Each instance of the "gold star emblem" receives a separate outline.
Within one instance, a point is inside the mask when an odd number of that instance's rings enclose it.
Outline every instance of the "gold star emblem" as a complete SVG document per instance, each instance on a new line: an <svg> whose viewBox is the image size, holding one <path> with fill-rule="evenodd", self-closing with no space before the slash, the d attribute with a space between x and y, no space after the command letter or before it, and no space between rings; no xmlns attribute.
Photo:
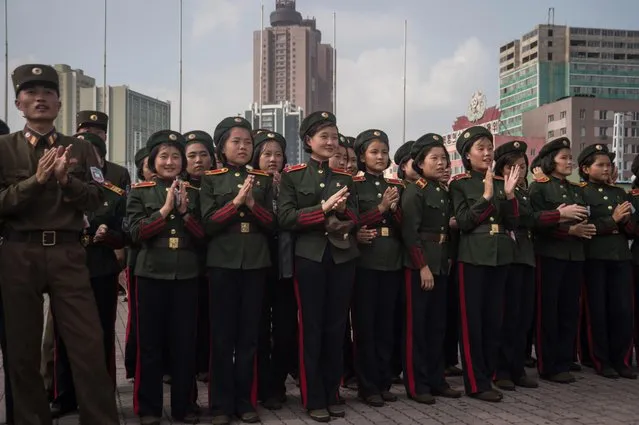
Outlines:
<svg viewBox="0 0 639 425"><path fill-rule="evenodd" d="M602 146L600 145L596 145L595 148L597 150L602 150Z"/></svg>
<svg viewBox="0 0 639 425"><path fill-rule="evenodd" d="M466 132L464 135L464 138L467 139L470 137L470 132Z"/></svg>
<svg viewBox="0 0 639 425"><path fill-rule="evenodd" d="M267 136L269 138L274 138L275 136L276 135L272 133L268 133Z"/></svg>
<svg viewBox="0 0 639 425"><path fill-rule="evenodd" d="M516 148L519 148L520 147L520 143L518 142L514 142L513 146Z"/></svg>
<svg viewBox="0 0 639 425"><path fill-rule="evenodd" d="M374 136L379 137L381 134L379 131L374 131Z"/></svg>
<svg viewBox="0 0 639 425"><path fill-rule="evenodd" d="M196 135L194 134L190 134L188 137L189 140L194 140L196 137Z"/></svg>
<svg viewBox="0 0 639 425"><path fill-rule="evenodd" d="M433 138L435 141L439 141L440 140L439 136L435 135L434 134Z"/></svg>
<svg viewBox="0 0 639 425"><path fill-rule="evenodd" d="M92 114L90 117L90 120L95 121L97 121L98 118L96 114Z"/></svg>
<svg viewBox="0 0 639 425"><path fill-rule="evenodd" d="M568 141L564 140L563 143L564 146L568 146Z"/></svg>
<svg viewBox="0 0 639 425"><path fill-rule="evenodd" d="M168 137L169 139L173 141L177 140L177 138L175 134L170 134Z"/></svg>
<svg viewBox="0 0 639 425"><path fill-rule="evenodd" d="M235 117L235 122L239 122L238 123L242 122L242 119L238 117L236 119Z"/></svg>
<svg viewBox="0 0 639 425"><path fill-rule="evenodd" d="M32 74L35 75L41 75L43 73L42 69L38 67L34 67L32 70Z"/></svg>
<svg viewBox="0 0 639 425"><path fill-rule="evenodd" d="M324 118L328 118L329 116L330 115L326 112L322 112L324 113L321 113L321 116Z"/></svg>
<svg viewBox="0 0 639 425"><path fill-rule="evenodd" d="M341 187L341 185L338 181L336 184L336 187Z"/></svg>
<svg viewBox="0 0 639 425"><path fill-rule="evenodd" d="M341 138L340 136L340 141L344 143L345 142L345 138L342 136Z"/></svg>

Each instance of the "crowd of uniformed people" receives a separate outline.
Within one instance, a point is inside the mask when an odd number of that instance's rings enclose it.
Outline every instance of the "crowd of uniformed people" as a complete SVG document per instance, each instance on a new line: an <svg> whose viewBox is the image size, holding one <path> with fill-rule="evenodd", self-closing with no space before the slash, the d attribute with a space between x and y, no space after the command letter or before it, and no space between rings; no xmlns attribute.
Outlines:
<svg viewBox="0 0 639 425"><path fill-rule="evenodd" d="M460 398L463 392L448 385L446 377L463 375L464 394L485 402L499 402L508 391L539 386L525 367L536 367L543 381L572 384L580 362L607 378L637 379L632 367L634 316L634 268L639 266L639 247L629 243L638 235L639 188L628 192L615 185L614 158L605 144L589 144L576 159L581 182L570 181L574 163L568 138L550 139L530 165L525 141L512 141L495 148L492 133L479 125L461 133L455 145L467 172L450 178L451 161L441 136L431 132L403 145L394 154L398 179L385 177L391 163L390 140L384 131L370 128L354 138L341 135L335 115L325 111L312 112L302 121L299 134L309 158L305 164L287 164L285 137L270 130L255 129L241 116L222 119L211 136L203 131L159 131L135 154L136 184L125 169L106 160L108 117L99 111L80 111L77 135L58 134L53 124L60 108L58 78L53 67L31 64L18 67L12 75L18 108L26 119L25 129L0 137L0 285L4 315L0 335L4 359L8 424L49 425L54 418L79 410L81 424L119 424L115 401L115 327L120 273L124 267L129 311L125 351L126 376L134 382L133 405L142 425L160 424L164 389L170 388L170 413L175 420L197 424L205 406L197 406L197 381L208 382L208 407L213 424L228 424L234 416L247 423L260 422L257 405L276 410L288 402L286 382L291 375L300 387L301 400L311 419L322 422L347 414L340 386L356 387L361 401L377 408L398 400L392 383L403 383L407 397L421 404L434 404L437 397ZM43 293L49 295L51 310L43 342Z"/></svg>

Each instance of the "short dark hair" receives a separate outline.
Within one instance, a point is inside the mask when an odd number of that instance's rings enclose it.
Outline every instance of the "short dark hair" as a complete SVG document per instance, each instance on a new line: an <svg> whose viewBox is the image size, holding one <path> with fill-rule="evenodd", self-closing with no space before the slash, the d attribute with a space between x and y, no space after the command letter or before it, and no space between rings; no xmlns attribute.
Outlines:
<svg viewBox="0 0 639 425"><path fill-rule="evenodd" d="M553 173L556 167L556 163L554 159L558 151L557 151L550 155L547 155L541 158L540 159L537 165L541 168L543 173L548 176L549 175Z"/></svg>
<svg viewBox="0 0 639 425"><path fill-rule="evenodd" d="M229 139L231 135L231 129L225 132L221 137L217 143L215 151L217 155L216 159L219 159L222 164L227 165L227 160L225 155L223 151L225 144ZM248 164L250 164L254 156L255 156L255 152L253 152L253 157L249 160ZM254 140L252 132L247 130L251 136L251 139ZM242 127L236 127L239 128L244 128Z"/></svg>
<svg viewBox="0 0 639 425"><path fill-rule="evenodd" d="M304 138L303 142L303 146L304 152L311 154L312 150L308 142L313 137L322 130L326 128L333 127L337 128L336 124L332 122L328 121L320 121L309 128Z"/></svg>
<svg viewBox="0 0 639 425"><path fill-rule="evenodd" d="M422 176L423 171L419 165L423 162L425 158L430 151L435 148L443 148L447 162L447 167L451 163L449 154L444 145L432 145L423 149L414 159L412 166L413 170L421 176Z"/></svg>
<svg viewBox="0 0 639 425"><path fill-rule="evenodd" d="M350 154L349 150L352 150L354 154L357 169L361 171L366 171L366 166L365 162L360 160L357 152L354 148L347 146L346 148L347 154L347 158L350 159ZM372 139L365 143L360 155L364 155L372 143L374 141L378 139ZM390 167L392 163L392 160L390 156L390 149L389 145L385 145L389 148L389 157L386 168Z"/></svg>
<svg viewBox="0 0 639 425"><path fill-rule="evenodd" d="M523 152L518 151L514 151L505 154L500 157L495 163L494 170L497 176L503 177L503 171L506 165L510 166L514 165L517 161L523 157L525 162L526 168L528 168L528 160L526 154Z"/></svg>
<svg viewBox="0 0 639 425"><path fill-rule="evenodd" d="M273 142L277 144L280 148L282 146L275 140L269 140L259 145L257 150L254 150L251 165L253 168L259 170L259 161L262 153L267 143ZM287 159L285 149L282 149L283 158L282 167L279 171L280 173L287 164Z"/></svg>
<svg viewBox="0 0 639 425"><path fill-rule="evenodd" d="M596 153L587 157L580 165L579 163L579 169L578 171L579 175L583 181L589 181L589 175L587 174L583 171L583 167L588 167L594 164L598 156L605 156L609 158L610 158L609 153L605 153L601 152L603 153Z"/></svg>
<svg viewBox="0 0 639 425"><path fill-rule="evenodd" d="M179 151L182 161L182 167L179 173L181 173L186 169L187 161L184 149L181 143L177 142L173 142L169 143L162 143L154 147L151 151L148 157L148 166L150 171L157 174L157 170L155 166L155 161L159 152L162 147L175 147Z"/></svg>

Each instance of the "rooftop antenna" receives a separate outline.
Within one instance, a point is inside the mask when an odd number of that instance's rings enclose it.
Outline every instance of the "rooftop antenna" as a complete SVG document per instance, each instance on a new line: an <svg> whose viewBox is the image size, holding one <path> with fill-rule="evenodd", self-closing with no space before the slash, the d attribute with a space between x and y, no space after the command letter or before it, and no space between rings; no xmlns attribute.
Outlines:
<svg viewBox="0 0 639 425"><path fill-rule="evenodd" d="M552 26L556 25L554 24L555 16L555 11L554 7L550 7L548 10L548 25Z"/></svg>

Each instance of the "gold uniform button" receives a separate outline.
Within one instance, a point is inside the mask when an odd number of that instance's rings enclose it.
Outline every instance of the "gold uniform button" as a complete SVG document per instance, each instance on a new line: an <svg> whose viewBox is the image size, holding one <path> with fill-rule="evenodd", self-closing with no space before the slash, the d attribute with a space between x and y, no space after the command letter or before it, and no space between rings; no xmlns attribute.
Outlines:
<svg viewBox="0 0 639 425"><path fill-rule="evenodd" d="M598 190L599 192L603 192L603 188L599 188Z"/></svg>
<svg viewBox="0 0 639 425"><path fill-rule="evenodd" d="M325 184L324 183L320 183L319 187L320 186L322 188L326 187L325 186Z"/></svg>
<svg viewBox="0 0 639 425"><path fill-rule="evenodd" d="M614 208L612 206L608 206L608 209L611 210Z"/></svg>
<svg viewBox="0 0 639 425"><path fill-rule="evenodd" d="M608 197L606 196L603 197L604 200L608 200Z"/></svg>
<svg viewBox="0 0 639 425"><path fill-rule="evenodd" d="M445 202L444 199L442 199L440 200L442 204Z"/></svg>
<svg viewBox="0 0 639 425"><path fill-rule="evenodd" d="M439 187L435 189L437 190L435 191L438 191L439 193L440 189Z"/></svg>
<svg viewBox="0 0 639 425"><path fill-rule="evenodd" d="M234 175L237 177L240 177L241 174L238 172L237 171Z"/></svg>
<svg viewBox="0 0 639 425"><path fill-rule="evenodd" d="M443 226L441 226L441 230L444 231L445 229L445 227Z"/></svg>
<svg viewBox="0 0 639 425"><path fill-rule="evenodd" d="M173 214L171 214L170 217L170 219L175 219L175 215Z"/></svg>
<svg viewBox="0 0 639 425"><path fill-rule="evenodd" d="M238 184L237 187L241 189L243 186L242 184Z"/></svg>
<svg viewBox="0 0 639 425"><path fill-rule="evenodd" d="M564 189L564 186L562 185L559 186L561 187L559 188Z"/></svg>
<svg viewBox="0 0 639 425"><path fill-rule="evenodd" d="M523 198L523 200L527 200L527 198L525 196L521 198Z"/></svg>
<svg viewBox="0 0 639 425"><path fill-rule="evenodd" d="M386 224L387 221L384 219L383 221L382 219L382 224Z"/></svg>
<svg viewBox="0 0 639 425"><path fill-rule="evenodd" d="M240 212L239 216L240 214L240 217L244 217L245 215L245 213L244 212Z"/></svg>
<svg viewBox="0 0 639 425"><path fill-rule="evenodd" d="M174 229L171 229L170 233L172 234L170 235L174 235L178 232Z"/></svg>
<svg viewBox="0 0 639 425"><path fill-rule="evenodd" d="M319 174L323 174L325 172L321 169L319 169L318 172Z"/></svg>
<svg viewBox="0 0 639 425"><path fill-rule="evenodd" d="M564 194L564 195L561 196L564 198L566 198L568 196Z"/></svg>
<svg viewBox="0 0 639 425"><path fill-rule="evenodd" d="M494 217L490 217L489 220L492 222L494 222L495 218L494 220Z"/></svg>
<svg viewBox="0 0 639 425"><path fill-rule="evenodd" d="M380 182L379 181L375 181L375 185L378 186L380 185Z"/></svg>
<svg viewBox="0 0 639 425"><path fill-rule="evenodd" d="M377 196L378 198L382 198L382 194L380 193L378 193Z"/></svg>

